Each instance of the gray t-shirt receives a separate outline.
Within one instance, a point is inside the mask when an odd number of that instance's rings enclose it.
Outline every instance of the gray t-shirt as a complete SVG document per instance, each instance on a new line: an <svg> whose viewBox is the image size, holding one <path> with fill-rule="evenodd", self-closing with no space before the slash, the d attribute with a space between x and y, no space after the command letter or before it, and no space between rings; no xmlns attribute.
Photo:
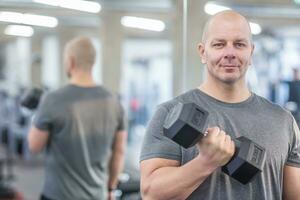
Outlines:
<svg viewBox="0 0 300 200"><path fill-rule="evenodd" d="M73 85L68 85L60 89L45 95L40 103L33 122L36 127L42 130L46 130L50 133L49 140L47 147L47 155L43 193L46 197L57 200L103 200L107 194L108 167L114 135L118 131L124 129L124 123L123 110L117 98L107 90L100 86L90 87L86 88Z"/></svg>
<svg viewBox="0 0 300 200"><path fill-rule="evenodd" d="M283 169L285 165L300 167L300 137L299 130L291 114L277 105L272 103L265 99L252 93L251 97L244 101L239 103L228 103L222 102L202 92L198 89L194 89L167 102L159 106L148 126L141 153L141 161L153 158L165 158L179 161L183 165L196 157L198 151L195 146L188 149L184 149L169 139L163 136L163 125L167 115L178 102L184 103L193 102L205 109L209 112L207 127L218 126L233 138L241 136L245 136L262 146L266 149L266 163L262 173L258 174L250 183L244 185L224 174L220 168L211 174L187 199L192 200L197 200L201 199L210 200L252 200L256 199L263 200L277 200L282 199L283 179Z"/></svg>

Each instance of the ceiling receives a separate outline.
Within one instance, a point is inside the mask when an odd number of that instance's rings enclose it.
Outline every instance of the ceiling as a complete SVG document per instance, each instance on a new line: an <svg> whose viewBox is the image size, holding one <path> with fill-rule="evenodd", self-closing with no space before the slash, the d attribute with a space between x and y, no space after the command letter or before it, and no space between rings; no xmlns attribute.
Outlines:
<svg viewBox="0 0 300 200"><path fill-rule="evenodd" d="M102 11L98 14L93 14L77 11L49 6L32 2L32 0L0 0L0 11L13 11L25 13L30 13L54 16L58 18L60 26L97 27L101 22L101 17L104 13L108 13L114 11L128 13L150 13L154 15L159 15L163 14L167 15L175 11L175 5L177 1L185 1L183 0L93 0L99 2L102 7ZM296 5L293 0L221 0L217 1L214 1L222 5L227 6L244 14L250 19L259 23L266 29L285 34L284 28L293 27L293 34L297 33L298 26L300 25L300 5ZM0 22L0 31L3 32L2 29L8 24ZM200 1L198 0L186 0L189 1Z"/></svg>

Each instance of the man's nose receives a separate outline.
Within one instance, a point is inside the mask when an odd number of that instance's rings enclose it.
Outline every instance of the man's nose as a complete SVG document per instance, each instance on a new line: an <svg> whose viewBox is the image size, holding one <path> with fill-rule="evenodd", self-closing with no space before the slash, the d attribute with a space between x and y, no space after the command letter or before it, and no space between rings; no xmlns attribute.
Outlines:
<svg viewBox="0 0 300 200"><path fill-rule="evenodd" d="M228 45L225 49L224 56L225 59L227 59L231 60L236 58L236 52L235 48L231 45L229 47Z"/></svg>

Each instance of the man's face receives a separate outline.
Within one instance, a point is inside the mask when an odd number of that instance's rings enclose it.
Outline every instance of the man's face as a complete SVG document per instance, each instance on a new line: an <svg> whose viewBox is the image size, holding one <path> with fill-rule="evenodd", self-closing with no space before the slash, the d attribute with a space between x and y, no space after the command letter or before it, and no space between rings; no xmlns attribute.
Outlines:
<svg viewBox="0 0 300 200"><path fill-rule="evenodd" d="M252 53L254 48L251 42L250 35L250 30L248 25L245 20L233 16L229 16L223 17L219 16L212 20L207 30L207 34L205 38L204 44L200 44L199 48L199 52L201 57L202 62L207 65L208 74L213 80L220 81L227 84L232 84L245 79L245 74L248 68L251 63Z"/></svg>

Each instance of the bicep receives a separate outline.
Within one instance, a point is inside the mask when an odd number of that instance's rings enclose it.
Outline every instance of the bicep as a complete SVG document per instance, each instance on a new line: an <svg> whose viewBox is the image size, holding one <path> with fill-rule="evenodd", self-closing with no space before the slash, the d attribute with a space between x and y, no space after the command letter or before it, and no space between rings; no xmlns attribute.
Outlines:
<svg viewBox="0 0 300 200"><path fill-rule="evenodd" d="M180 165L179 161L175 160L160 158L151 158L153 159L149 159L141 161L140 165L141 177L141 181L143 182L147 182L147 179L157 170L164 167L177 167Z"/></svg>
<svg viewBox="0 0 300 200"><path fill-rule="evenodd" d="M299 198L300 194L300 168L289 166L287 164L284 168L283 187L283 195L285 200L293 200Z"/></svg>
<svg viewBox="0 0 300 200"><path fill-rule="evenodd" d="M49 132L47 131L41 130L37 128L34 126L32 126L28 134L28 142L29 148L31 152L36 153L40 152L47 144L49 137Z"/></svg>

